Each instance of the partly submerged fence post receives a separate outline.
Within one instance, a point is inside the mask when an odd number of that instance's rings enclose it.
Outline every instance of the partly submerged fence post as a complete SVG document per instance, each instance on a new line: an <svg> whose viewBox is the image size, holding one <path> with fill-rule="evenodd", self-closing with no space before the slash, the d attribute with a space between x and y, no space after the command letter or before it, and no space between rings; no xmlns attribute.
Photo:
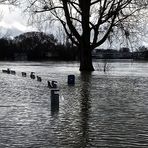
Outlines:
<svg viewBox="0 0 148 148"><path fill-rule="evenodd" d="M31 72L30 77L31 79L35 79L35 73L33 72Z"/></svg>
<svg viewBox="0 0 148 148"><path fill-rule="evenodd" d="M59 90L55 89L54 89L52 90L51 91L51 111L58 111L59 109Z"/></svg>
<svg viewBox="0 0 148 148"><path fill-rule="evenodd" d="M68 85L75 85L75 75L68 75Z"/></svg>
<svg viewBox="0 0 148 148"><path fill-rule="evenodd" d="M22 77L26 77L27 75L27 73L26 72L22 72Z"/></svg>

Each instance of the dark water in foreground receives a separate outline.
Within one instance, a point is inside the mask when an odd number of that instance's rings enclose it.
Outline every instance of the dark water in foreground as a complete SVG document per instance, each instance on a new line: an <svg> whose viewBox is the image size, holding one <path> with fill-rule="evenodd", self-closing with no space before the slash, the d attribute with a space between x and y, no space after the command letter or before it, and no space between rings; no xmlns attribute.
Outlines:
<svg viewBox="0 0 148 148"><path fill-rule="evenodd" d="M115 148L148 148L148 63L110 63L110 70L104 74L102 71L96 71L91 74L80 74L78 70L78 63L12 63L0 62L0 70L8 67L16 70L16 76L4 74L0 71L0 148L59 148L57 147L66 148ZM47 87L46 80L57 80L60 88L60 104L59 113L51 112L50 103L50 89ZM26 71L28 74L32 71L43 78L43 82L38 82L35 80L31 80L29 77L25 78L21 77L21 71ZM76 74L76 86L67 86L67 74ZM95 63L97 69L98 63ZM102 62L98 64L101 66Z"/></svg>

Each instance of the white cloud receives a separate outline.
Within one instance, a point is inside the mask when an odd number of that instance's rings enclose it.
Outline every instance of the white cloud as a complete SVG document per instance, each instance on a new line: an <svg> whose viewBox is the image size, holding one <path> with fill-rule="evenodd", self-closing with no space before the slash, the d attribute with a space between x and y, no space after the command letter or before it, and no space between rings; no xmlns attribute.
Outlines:
<svg viewBox="0 0 148 148"><path fill-rule="evenodd" d="M37 30L37 29L31 26L28 26L27 21L28 18L22 13L21 9L15 7L11 7L6 5L0 5L0 14L1 12L0 16L1 14L0 27L3 28L8 29L8 30L16 28L14 29L19 30L20 30L20 32L34 31Z"/></svg>

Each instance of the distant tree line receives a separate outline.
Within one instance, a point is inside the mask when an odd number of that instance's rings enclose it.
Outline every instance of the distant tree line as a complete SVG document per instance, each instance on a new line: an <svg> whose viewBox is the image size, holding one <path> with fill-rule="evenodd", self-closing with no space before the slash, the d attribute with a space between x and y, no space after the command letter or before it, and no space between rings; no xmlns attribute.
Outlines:
<svg viewBox="0 0 148 148"><path fill-rule="evenodd" d="M79 53L80 55L78 48L69 42L64 43L59 43L57 39L51 34L46 34L42 32L27 32L13 38L14 39L6 38L0 38L0 60L26 60L30 61L49 60L64 60L68 61L73 60L79 60ZM144 60L148 60L148 48L144 46L141 46L133 52L132 51L131 53L129 48L120 48L119 50L111 49L97 49L93 51L92 55L94 58L107 59L129 59Z"/></svg>
<svg viewBox="0 0 148 148"><path fill-rule="evenodd" d="M58 43L57 39L51 34L46 34L42 32L27 32L13 38L14 39L6 38L0 38L0 60L51 60L49 59L56 60L76 60L78 57L78 50L76 47L69 43L66 44Z"/></svg>
<svg viewBox="0 0 148 148"><path fill-rule="evenodd" d="M128 59L143 60L148 60L148 48L144 46L142 46L138 48L131 52L129 48L125 47L118 49L120 50L112 49L98 49L94 50L94 52L92 54L93 57L99 59Z"/></svg>
<svg viewBox="0 0 148 148"><path fill-rule="evenodd" d="M105 59L131 59L132 57L132 53L131 53L129 48L123 47L125 48L120 48L119 50L113 49L96 49L93 54L92 54L94 58Z"/></svg>
<svg viewBox="0 0 148 148"><path fill-rule="evenodd" d="M140 60L148 60L148 48L144 46L139 47L134 53L133 51L133 59Z"/></svg>

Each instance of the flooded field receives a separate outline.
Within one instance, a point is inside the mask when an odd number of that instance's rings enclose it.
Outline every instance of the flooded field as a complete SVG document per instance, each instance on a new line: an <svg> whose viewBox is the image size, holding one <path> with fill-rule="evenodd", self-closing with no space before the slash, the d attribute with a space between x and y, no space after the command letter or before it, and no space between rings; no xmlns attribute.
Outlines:
<svg viewBox="0 0 148 148"><path fill-rule="evenodd" d="M103 64L102 62L93 62L97 70L91 74L79 72L79 64L75 62L71 63L60 62L45 62L41 63L29 62L0 62L0 144L0 148L100 148L148 148L148 63L123 62L112 62L108 63L109 69L105 74L102 70ZM57 80L60 92L60 105L59 112L51 112L50 101L50 91L52 90L47 87L47 80ZM73 73L76 77L76 82L75 86L67 86L67 76ZM42 77L43 81L38 82L29 78L30 72L35 72L35 74ZM2 73L1 70L8 68L12 69L16 71L16 75L13 75ZM28 77L22 77L20 72L26 72Z"/></svg>

